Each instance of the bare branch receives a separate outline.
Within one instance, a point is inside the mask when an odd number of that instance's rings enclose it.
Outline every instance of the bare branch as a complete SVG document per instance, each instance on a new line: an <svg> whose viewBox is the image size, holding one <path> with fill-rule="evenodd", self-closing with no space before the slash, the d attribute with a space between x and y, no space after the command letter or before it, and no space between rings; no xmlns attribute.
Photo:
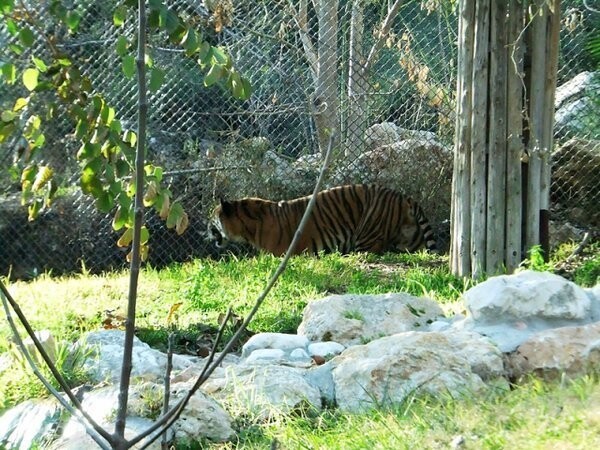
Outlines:
<svg viewBox="0 0 600 450"><path fill-rule="evenodd" d="M286 267L288 262L292 255L313 210L317 195L321 188L324 177L331 160L335 134L331 134L325 157L310 200L286 253L262 293L258 296L252 309L240 327L231 338L213 364L211 358L215 356L215 349L226 321L224 320L209 359L199 377L183 399L178 402L170 411L159 418L152 426L129 441L130 445L134 445L160 428L167 429L176 421L191 398L220 364L238 340L261 306L270 291ZM157 438L159 433L149 438L141 448L146 448Z"/></svg>
<svg viewBox="0 0 600 450"><path fill-rule="evenodd" d="M402 0L398 0L388 9L388 13L382 24L381 29L378 34L377 39L371 48L364 65L364 71L367 72L375 61L376 58L379 51L382 47L389 33L394 20L396 17L402 5Z"/></svg>
<svg viewBox="0 0 600 450"><path fill-rule="evenodd" d="M126 423L128 394L132 364L132 355L135 326L137 291L141 260L140 250L141 244L141 231L144 209L143 200L146 133L147 111L148 107L147 100L145 63L146 28L146 9L144 0L138 0L138 45L136 58L138 89L138 119L137 142L135 168L135 183L136 187L134 205L134 218L133 237L131 255L127 318L125 326L125 334L123 360L121 371L117 413L114 437L120 445L126 442L124 436Z"/></svg>
<svg viewBox="0 0 600 450"><path fill-rule="evenodd" d="M314 47L314 45L309 35L307 13L307 0L301 0L297 11L294 7L293 3L290 0L289 6L293 13L293 18L297 26L300 37L304 50L305 55L310 67L313 78L313 81L317 81L318 68L317 57L317 53Z"/></svg>
<svg viewBox="0 0 600 450"><path fill-rule="evenodd" d="M175 335L172 331L168 337L168 341L167 358L164 381L163 409L163 415L168 412L168 407L170 399L170 380L172 369L173 350L174 340ZM162 450L168 450L168 436L167 429L164 429L161 445Z"/></svg>

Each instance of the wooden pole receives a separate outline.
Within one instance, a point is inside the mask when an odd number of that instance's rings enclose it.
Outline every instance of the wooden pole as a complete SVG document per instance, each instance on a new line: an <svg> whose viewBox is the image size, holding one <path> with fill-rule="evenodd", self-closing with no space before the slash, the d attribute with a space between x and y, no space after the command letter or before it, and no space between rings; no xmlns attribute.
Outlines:
<svg viewBox="0 0 600 450"><path fill-rule="evenodd" d="M459 6L458 68L457 94L456 136L452 192L452 211L451 268L453 273L458 276L468 276L470 272L470 233L471 221L470 216L471 126L472 103L471 90L473 72L472 67L474 40L474 17L475 9L474 2L467 0L461 0Z"/></svg>
<svg viewBox="0 0 600 450"><path fill-rule="evenodd" d="M476 2L476 18L473 63L472 109L471 138L471 270L473 278L479 278L485 270L486 242L486 197L487 185L486 181L488 113L488 64L490 5L490 0L481 0Z"/></svg>
<svg viewBox="0 0 600 450"><path fill-rule="evenodd" d="M506 127L507 113L507 54L506 50L507 38L507 0L497 0L492 3L491 13L490 52L490 66L489 145L487 191L486 272L490 274L498 273L503 269L505 256L505 228L507 133Z"/></svg>
<svg viewBox="0 0 600 450"><path fill-rule="evenodd" d="M522 164L521 159L524 154L523 133L523 86L522 82L523 62L523 44L522 40L523 18L523 10L519 0L509 0L508 29L507 68L507 143L506 180L506 238L505 263L507 272L511 273L517 268L522 260L522 209L523 205L522 192Z"/></svg>
<svg viewBox="0 0 600 450"><path fill-rule="evenodd" d="M545 45L546 35L546 21L543 15L545 8L543 1L538 0L536 4L531 5L532 26L531 41L531 72L529 92L529 134L528 151L529 155L528 170L527 199L525 244L527 249L540 243L539 235L540 227L540 215L542 192L542 171L544 112L544 96L546 61Z"/></svg>
<svg viewBox="0 0 600 450"><path fill-rule="evenodd" d="M544 93L544 119L542 139L542 146L543 150L541 180L541 220L540 239L545 258L549 258L550 247L549 240L549 206L551 175L551 155L553 148L554 110L554 103L557 78L560 26L560 0L553 0L550 9L546 3L547 18L546 39L546 61Z"/></svg>

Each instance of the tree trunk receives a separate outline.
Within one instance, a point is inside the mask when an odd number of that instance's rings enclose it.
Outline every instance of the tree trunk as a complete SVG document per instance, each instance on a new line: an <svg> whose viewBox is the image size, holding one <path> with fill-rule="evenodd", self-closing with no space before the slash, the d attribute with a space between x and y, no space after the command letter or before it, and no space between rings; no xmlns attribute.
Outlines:
<svg viewBox="0 0 600 450"><path fill-rule="evenodd" d="M364 27L364 0L356 0L353 2L350 27L348 82L347 86L348 104L347 114L345 122L346 127L344 149L345 157L357 156L363 153L364 135L367 128L367 106L368 76L364 51L363 37Z"/></svg>
<svg viewBox="0 0 600 450"><path fill-rule="evenodd" d="M313 114L318 136L319 147L323 156L328 144L330 135L338 131L339 123L338 76L338 56L337 43L338 21L338 0L316 0L318 24L318 37L317 76L313 105Z"/></svg>

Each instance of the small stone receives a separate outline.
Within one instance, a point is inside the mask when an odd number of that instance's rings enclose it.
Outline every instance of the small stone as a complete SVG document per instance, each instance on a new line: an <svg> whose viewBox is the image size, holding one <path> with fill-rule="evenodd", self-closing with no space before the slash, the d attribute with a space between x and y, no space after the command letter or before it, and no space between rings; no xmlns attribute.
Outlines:
<svg viewBox="0 0 600 450"><path fill-rule="evenodd" d="M324 358L337 355L341 353L345 348L345 346L336 342L330 341L328 342L319 342L313 343L308 346L308 353L312 356L318 355Z"/></svg>

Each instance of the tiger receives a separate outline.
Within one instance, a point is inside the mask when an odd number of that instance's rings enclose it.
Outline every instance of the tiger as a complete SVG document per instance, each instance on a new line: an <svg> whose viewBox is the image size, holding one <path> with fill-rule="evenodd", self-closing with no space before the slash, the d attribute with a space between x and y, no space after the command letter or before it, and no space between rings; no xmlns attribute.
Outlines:
<svg viewBox="0 0 600 450"><path fill-rule="evenodd" d="M389 252L413 252L423 248L437 253L436 241L430 225L418 203L397 191L377 185L356 184L335 187L317 192L314 208L302 233L293 254L307 253L312 254L339 252L343 254L354 252L384 253ZM311 197L309 195L287 201L274 201L250 197L232 201L220 200L209 221L208 234L218 248L225 248L229 242L248 243L257 249L280 256L286 253Z"/></svg>

